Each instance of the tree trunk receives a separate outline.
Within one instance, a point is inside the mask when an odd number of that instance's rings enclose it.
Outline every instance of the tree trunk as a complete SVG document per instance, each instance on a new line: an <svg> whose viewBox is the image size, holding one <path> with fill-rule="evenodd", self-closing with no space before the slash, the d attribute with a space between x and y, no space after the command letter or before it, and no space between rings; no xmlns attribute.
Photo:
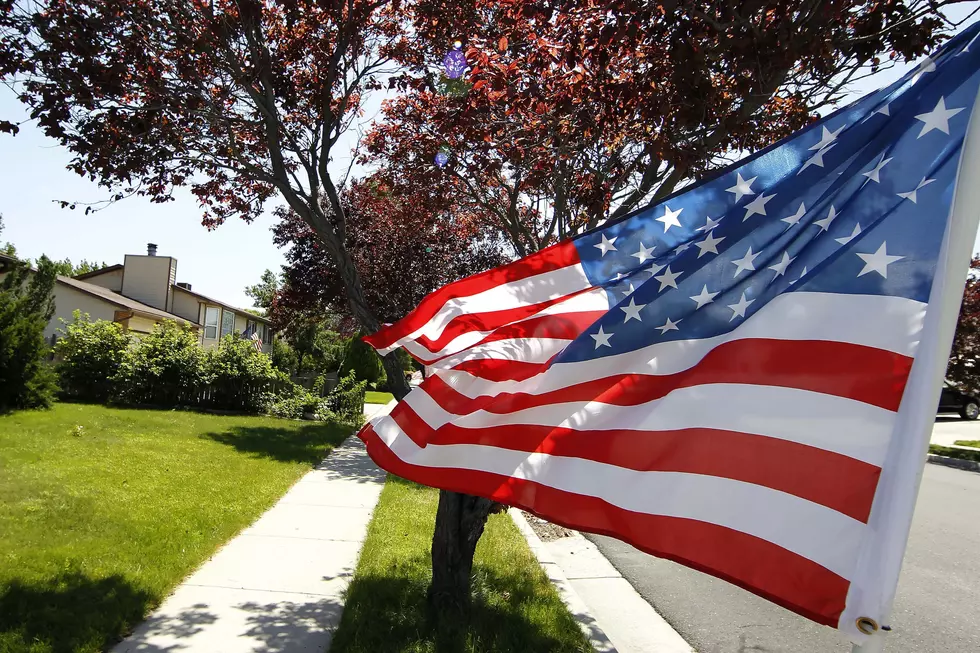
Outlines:
<svg viewBox="0 0 980 653"><path fill-rule="evenodd" d="M471 601L471 582L473 558L477 543L483 532L488 516L504 509L502 505L487 499L450 491L442 490L440 494L431 551L433 576L428 592L429 604L435 618L451 622L467 612Z"/></svg>
<svg viewBox="0 0 980 653"><path fill-rule="evenodd" d="M390 353L382 358L382 362L387 376L389 389L397 400L401 401L410 390L410 386L405 378L405 372L397 355L397 351Z"/></svg>

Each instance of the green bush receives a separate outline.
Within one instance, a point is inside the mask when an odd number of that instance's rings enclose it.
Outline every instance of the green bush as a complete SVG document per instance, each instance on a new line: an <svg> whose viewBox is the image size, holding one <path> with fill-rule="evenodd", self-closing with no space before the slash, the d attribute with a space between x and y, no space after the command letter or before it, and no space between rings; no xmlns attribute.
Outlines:
<svg viewBox="0 0 980 653"><path fill-rule="evenodd" d="M296 374L298 367L298 358L296 352L288 342L280 337L273 340L271 356L273 366L288 375Z"/></svg>
<svg viewBox="0 0 980 653"><path fill-rule="evenodd" d="M267 404L266 395L274 392L274 384L288 382L283 373L273 367L270 357L256 349L252 340L244 338L237 333L225 336L218 347L209 351L206 358L205 373L206 381L210 384L212 392L210 402L213 407L243 410L254 412Z"/></svg>
<svg viewBox="0 0 980 653"><path fill-rule="evenodd" d="M197 334L191 327L171 321L166 321L155 326L151 333L139 338L137 345L128 351L122 362L117 378L120 400L133 403L150 403L162 405L177 405L193 397L201 387L208 382L206 353L199 343Z"/></svg>
<svg viewBox="0 0 980 653"><path fill-rule="evenodd" d="M938 445L929 445L929 453L936 455L973 461L980 462L980 451L975 451L967 449L961 449L946 447Z"/></svg>
<svg viewBox="0 0 980 653"><path fill-rule="evenodd" d="M55 345L59 360L57 367L62 393L69 397L86 401L107 401L116 394L117 375L132 343L132 337L117 323L105 320L91 321L89 315L75 310L72 322L66 322L61 330L65 336Z"/></svg>
<svg viewBox="0 0 980 653"><path fill-rule="evenodd" d="M50 260L42 256L35 272L24 262L6 263L2 271L6 273L0 284L0 411L15 409L49 407L57 388L54 372L46 360L50 350L44 338L44 331L55 310L52 293L56 277L54 267Z"/></svg>
<svg viewBox="0 0 980 653"><path fill-rule="evenodd" d="M344 377L353 372L357 380L365 382L376 387L383 387L387 380L381 359L373 348L358 337L354 337L351 341L340 370L340 377Z"/></svg>
<svg viewBox="0 0 980 653"><path fill-rule="evenodd" d="M321 406L341 420L351 423L360 423L364 417L364 409L365 389L367 384L365 380L358 381L353 371L339 379L339 383L323 401Z"/></svg>

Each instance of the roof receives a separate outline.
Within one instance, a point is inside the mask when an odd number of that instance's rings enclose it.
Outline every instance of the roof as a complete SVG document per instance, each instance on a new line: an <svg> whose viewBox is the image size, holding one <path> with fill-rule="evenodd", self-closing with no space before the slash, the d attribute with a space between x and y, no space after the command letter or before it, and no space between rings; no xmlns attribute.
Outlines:
<svg viewBox="0 0 980 653"><path fill-rule="evenodd" d="M172 313L161 310L124 296L106 288L85 282L74 278L57 275L57 282L94 296L121 307L126 308L144 316L163 320L168 319L199 327L202 325Z"/></svg>
<svg viewBox="0 0 980 653"><path fill-rule="evenodd" d="M196 297L204 302L217 305L239 313L244 315L248 315L250 319L254 319L265 324L271 325L272 321L265 317L254 314L244 309L233 306L226 303L209 297L175 284L171 287L176 291L180 291Z"/></svg>
<svg viewBox="0 0 980 653"><path fill-rule="evenodd" d="M105 267L83 274L73 276L72 278L78 280L82 280L123 269L125 267L121 264L116 264Z"/></svg>

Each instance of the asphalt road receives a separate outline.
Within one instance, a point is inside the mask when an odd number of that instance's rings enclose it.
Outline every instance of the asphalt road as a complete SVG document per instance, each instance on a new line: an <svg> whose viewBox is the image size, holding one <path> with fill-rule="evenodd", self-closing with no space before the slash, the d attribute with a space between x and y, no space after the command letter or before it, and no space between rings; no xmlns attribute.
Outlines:
<svg viewBox="0 0 980 653"><path fill-rule="evenodd" d="M980 474L927 464L925 470L891 623L893 630L886 643L886 653L980 652ZM850 644L836 631L813 623L727 583L674 563L648 556L619 541L605 537L588 535L644 598L700 653L746 653L750 652L813 653L850 652Z"/></svg>

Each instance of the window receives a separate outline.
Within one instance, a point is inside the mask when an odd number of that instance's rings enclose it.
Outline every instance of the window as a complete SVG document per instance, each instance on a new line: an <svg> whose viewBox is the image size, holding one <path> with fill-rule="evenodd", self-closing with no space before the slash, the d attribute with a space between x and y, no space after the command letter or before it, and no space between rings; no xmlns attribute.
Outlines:
<svg viewBox="0 0 980 653"><path fill-rule="evenodd" d="M222 310L221 336L222 338L234 331L235 315L233 312L226 310Z"/></svg>
<svg viewBox="0 0 980 653"><path fill-rule="evenodd" d="M243 336L250 338L252 334L257 332L257 325L256 321L251 319L247 319L246 324L246 328L244 332L243 331Z"/></svg>
<svg viewBox="0 0 980 653"><path fill-rule="evenodd" d="M217 335L219 315L219 308L210 306L206 308L205 325L205 339L216 339Z"/></svg>
<svg viewBox="0 0 980 653"><path fill-rule="evenodd" d="M263 325L263 343L271 346L273 338L273 333L272 328L268 325Z"/></svg>

